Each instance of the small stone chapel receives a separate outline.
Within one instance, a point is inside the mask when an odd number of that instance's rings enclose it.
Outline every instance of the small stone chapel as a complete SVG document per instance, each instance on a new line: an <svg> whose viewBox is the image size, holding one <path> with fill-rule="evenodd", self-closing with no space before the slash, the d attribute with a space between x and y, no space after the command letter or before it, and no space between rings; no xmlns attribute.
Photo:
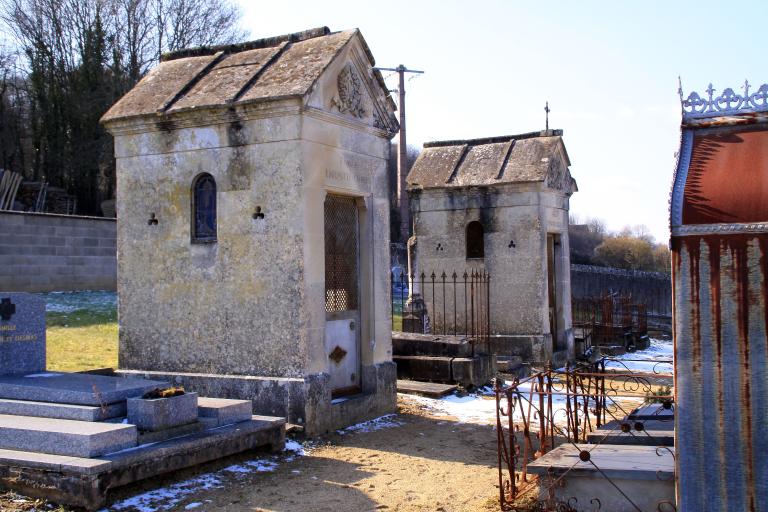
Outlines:
<svg viewBox="0 0 768 512"><path fill-rule="evenodd" d="M327 27L234 45L184 50L169 55L104 115L102 122L114 136L117 165L119 336L120 372L169 380L209 396L252 399L255 413L283 416L312 435L395 411L396 371L391 352L389 269L389 215L387 167L390 140L398 130L394 103L359 30L332 32Z"/></svg>
<svg viewBox="0 0 768 512"><path fill-rule="evenodd" d="M411 274L440 275L474 270L490 274L490 351L501 359L517 356L526 362L563 364L574 357L574 343L572 331L568 226L570 196L579 189L569 170L570 162L562 137L562 130L547 130L539 132L479 139L427 142L407 178L414 235L409 242L411 249ZM429 290L422 290L428 313L435 317L435 305L430 303Z"/></svg>

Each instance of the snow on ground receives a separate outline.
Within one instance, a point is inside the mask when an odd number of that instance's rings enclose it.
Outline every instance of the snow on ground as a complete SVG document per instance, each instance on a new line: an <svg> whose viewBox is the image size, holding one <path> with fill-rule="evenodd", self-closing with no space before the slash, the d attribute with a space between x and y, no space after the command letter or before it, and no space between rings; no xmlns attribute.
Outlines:
<svg viewBox="0 0 768 512"><path fill-rule="evenodd" d="M293 440L286 440L284 455L251 460L229 466L215 472L205 474L161 488L146 492L115 503L100 512L113 511L160 512L172 509L186 498L202 491L224 487L227 479L243 477L248 474L275 471L281 461L292 461L298 456L305 455L305 446ZM204 504L198 501L187 504L184 508L190 511Z"/></svg>
<svg viewBox="0 0 768 512"><path fill-rule="evenodd" d="M644 350L629 353L609 358L616 361L607 361L606 368L621 370L628 369L632 371L651 373L671 373L673 368L673 343L671 339L660 339L650 338L650 348ZM668 361L661 363L657 361Z"/></svg>
<svg viewBox="0 0 768 512"><path fill-rule="evenodd" d="M78 291L74 292L55 292L41 293L37 294L46 301L46 312L69 313L80 310L87 310L93 312L100 312L107 313L113 311L117 308L117 293L112 291Z"/></svg>
<svg viewBox="0 0 768 512"><path fill-rule="evenodd" d="M389 414L371 420L353 425L337 431L337 434L342 435L350 433L368 433L387 428L393 428L402 426L403 423L396 419L397 414Z"/></svg>
<svg viewBox="0 0 768 512"><path fill-rule="evenodd" d="M438 399L412 395L400 395L401 397L424 406L435 415L454 417L461 423L496 424L496 405L493 390L487 387L480 389L478 393L461 396L452 395ZM657 360L672 361L672 340L651 339L651 348L611 358L615 360L607 362L606 367L624 370L628 368L633 371L650 372L656 371L662 373L669 373L672 369L671 363L663 363L657 364ZM514 421L522 421L523 415L527 413L532 382L524 382L517 387L523 396L522 402L523 407L516 406L513 417ZM565 407L566 403L565 395L552 394L552 407L555 412L555 423L562 428L566 425ZM643 398L631 398L627 397L623 400L642 402ZM538 395L533 396L533 406L538 408ZM502 405L506 408L506 401ZM512 382L506 382L507 386Z"/></svg>

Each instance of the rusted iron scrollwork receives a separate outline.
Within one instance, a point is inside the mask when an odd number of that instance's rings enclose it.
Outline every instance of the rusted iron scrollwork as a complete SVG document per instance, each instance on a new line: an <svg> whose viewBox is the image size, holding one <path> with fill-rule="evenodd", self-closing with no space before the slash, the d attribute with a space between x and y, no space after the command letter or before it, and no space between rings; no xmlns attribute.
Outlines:
<svg viewBox="0 0 768 512"><path fill-rule="evenodd" d="M498 481L501 510L571 511L601 510L602 504L596 496L587 503L580 503L575 496L565 501L556 498L556 489L564 484L564 478L572 468L560 474L551 473L539 477L529 474L528 464L560 445L570 442L578 454L581 462L591 464L600 475L625 498L630 509L640 510L618 484L606 475L591 455L592 449L580 448L589 443L595 447L602 443L602 438L589 435L610 422L615 422L615 429L632 436L649 436L654 443L653 433L645 429L645 421L672 421L669 412L675 406L667 380L671 384L671 373L662 373L661 368L672 361L643 360L652 370L648 372L635 371L619 360L603 358L592 363L581 363L556 370L548 367L523 379L515 377L510 381L494 380L496 406L496 427L498 451ZM538 500L533 506L519 507L518 501L522 493L533 490L534 486L539 486ZM638 416L641 405L659 404L649 416ZM658 503L658 512L675 510L674 503L664 501ZM675 453L667 447L658 447L657 454L662 456ZM670 475L658 473L658 478L665 481Z"/></svg>

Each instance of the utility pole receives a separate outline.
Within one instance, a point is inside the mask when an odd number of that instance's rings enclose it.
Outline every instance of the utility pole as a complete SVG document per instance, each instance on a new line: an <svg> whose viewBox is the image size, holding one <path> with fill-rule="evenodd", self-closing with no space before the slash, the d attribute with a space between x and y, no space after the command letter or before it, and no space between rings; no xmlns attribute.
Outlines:
<svg viewBox="0 0 768 512"><path fill-rule="evenodd" d="M545 126L545 130L548 131L549 129L549 123L548 121L550 109L548 105L548 100L545 105L545 110L544 108L546 115Z"/></svg>
<svg viewBox="0 0 768 512"><path fill-rule="evenodd" d="M404 77L405 73L410 73L423 74L425 71L412 70L408 69L402 64L395 68L375 68L381 71L390 71L399 73L399 85L398 89L399 95L399 139L398 156L397 179L397 194L396 205L400 214L400 227L401 237L404 243L407 243L410 233L409 225L410 227L409 203L407 195L406 182L407 151L406 134L405 99L405 81Z"/></svg>

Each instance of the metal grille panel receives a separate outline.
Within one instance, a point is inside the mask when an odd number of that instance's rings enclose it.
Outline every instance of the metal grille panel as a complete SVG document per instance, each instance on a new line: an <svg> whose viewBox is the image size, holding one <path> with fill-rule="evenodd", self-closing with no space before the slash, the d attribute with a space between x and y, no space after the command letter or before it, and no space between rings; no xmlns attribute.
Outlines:
<svg viewBox="0 0 768 512"><path fill-rule="evenodd" d="M325 214L325 304L326 312L332 312L356 310L358 301L358 212L355 200L351 198L329 195L326 199L324 208Z"/></svg>

